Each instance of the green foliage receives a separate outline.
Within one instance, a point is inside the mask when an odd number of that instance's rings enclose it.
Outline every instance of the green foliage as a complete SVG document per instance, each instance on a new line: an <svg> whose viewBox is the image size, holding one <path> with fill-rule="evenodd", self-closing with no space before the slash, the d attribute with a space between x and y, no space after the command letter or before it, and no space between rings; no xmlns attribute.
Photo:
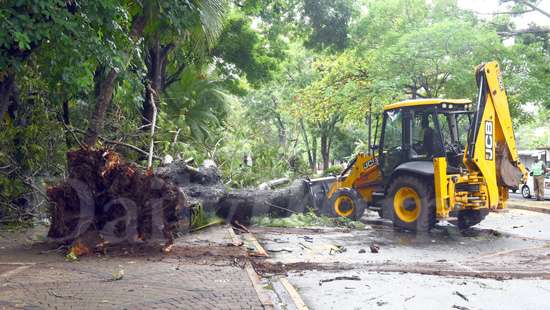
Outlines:
<svg viewBox="0 0 550 310"><path fill-rule="evenodd" d="M201 205L192 206L191 221L191 230L196 231L200 230L213 225L223 224L225 221L214 214L206 213Z"/></svg>
<svg viewBox="0 0 550 310"><path fill-rule="evenodd" d="M520 131L520 144L525 147L536 147L547 143L545 135L533 135L545 126L550 102L546 93L550 85L550 54L548 34L531 24L528 32L518 33L511 17L501 14L489 20L460 9L455 0L367 0L359 2L348 0L249 0L233 5L224 0L117 1L6 0L0 8L0 19L4 28L0 36L0 110L0 187L0 221L25 213L23 206L41 202L35 198L44 181L65 175L65 150L78 146L77 139L87 126L101 87L111 69L118 71L114 86L112 102L105 113L104 138L134 145L146 150L150 137L143 119L149 85L154 85L159 112L154 141L156 156L169 154L176 158L214 159L222 170L224 183L234 187L253 186L270 179L316 174L322 158L329 174L328 164L335 160L348 160L357 152L366 151L367 131L363 122L365 114L380 111L384 104L410 98L435 97L476 98L473 69L480 63L496 59L501 63L515 125ZM143 155L122 147L105 144L116 148L131 160L143 163ZM521 12L525 4L516 4L511 10ZM515 37L512 45L504 39Z"/></svg>
<svg viewBox="0 0 550 310"><path fill-rule="evenodd" d="M271 227L297 228L310 227L343 227L355 229L364 229L366 225L361 222L355 221L345 218L332 218L325 216L318 216L312 210L305 213L297 213L285 218L272 218L268 216L256 217L252 217L251 221L252 225Z"/></svg>
<svg viewBox="0 0 550 310"><path fill-rule="evenodd" d="M59 123L51 113L49 104L38 95L28 98L22 97L34 103L18 110L17 120L6 118L5 122L0 124L0 222L16 222L30 219L34 215L44 211L44 205L40 205L35 190L44 187L43 180L60 175L64 168L65 153L67 149L62 135L54 135L50 133L63 131ZM37 86L24 83L22 89Z"/></svg>
<svg viewBox="0 0 550 310"><path fill-rule="evenodd" d="M348 0L304 0L303 5L304 25L310 26L304 30L307 34L307 38L304 45L312 48L323 49L327 48L337 50L344 50L348 45L348 29L350 21L354 13L354 1Z"/></svg>
<svg viewBox="0 0 550 310"><path fill-rule="evenodd" d="M217 77L209 74L206 70L192 66L188 66L183 72L180 81L166 90L164 106L161 107L160 122L168 124L172 130L184 130L187 135L198 141L203 142L211 137L213 130L220 127L228 112L228 107L233 97L224 90L222 80L217 80Z"/></svg>
<svg viewBox="0 0 550 310"><path fill-rule="evenodd" d="M342 171L343 169L344 168L338 165L336 165L329 168L322 172L324 176L328 176L339 175Z"/></svg>
<svg viewBox="0 0 550 310"><path fill-rule="evenodd" d="M297 117L312 122L323 122L328 121L336 115L341 115L358 118L363 117L364 113L361 108L368 104L368 75L366 65L363 60L349 52L334 56L330 55L318 58L312 65L316 78L305 88L298 92L295 98L296 105L292 107L290 112Z"/></svg>
<svg viewBox="0 0 550 310"><path fill-rule="evenodd" d="M230 65L234 65L244 73L247 79L252 85L259 86L261 83L269 81L278 68L277 61L273 52L269 50L267 40L259 33L252 28L250 18L234 12L231 17L227 20L226 25L214 50L213 54L221 59L220 66L226 75L232 74Z"/></svg>

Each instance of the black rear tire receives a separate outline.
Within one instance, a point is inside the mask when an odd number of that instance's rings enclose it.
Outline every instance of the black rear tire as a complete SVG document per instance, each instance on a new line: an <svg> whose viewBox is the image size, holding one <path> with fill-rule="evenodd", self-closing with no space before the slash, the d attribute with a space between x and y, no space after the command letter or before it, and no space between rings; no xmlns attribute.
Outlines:
<svg viewBox="0 0 550 310"><path fill-rule="evenodd" d="M426 178L411 176L397 176L389 186L385 206L385 213L389 215L395 227L406 229L418 232L426 232L432 229L435 225L436 220L435 213L435 205L433 185L432 181Z"/></svg>
<svg viewBox="0 0 550 310"><path fill-rule="evenodd" d="M363 215L365 211L366 207L366 203L355 190L347 188L343 188L336 191L328 202L326 206L326 212L329 216L334 217L342 217L349 218L355 220L360 219Z"/></svg>

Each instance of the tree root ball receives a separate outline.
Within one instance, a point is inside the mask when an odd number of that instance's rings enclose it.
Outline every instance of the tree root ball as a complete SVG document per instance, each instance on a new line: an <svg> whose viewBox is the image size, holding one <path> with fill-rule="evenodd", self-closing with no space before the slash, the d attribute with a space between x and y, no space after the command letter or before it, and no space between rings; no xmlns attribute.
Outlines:
<svg viewBox="0 0 550 310"><path fill-rule="evenodd" d="M110 150L87 148L67 152L69 176L60 185L48 188L48 196L51 202L50 214L52 222L47 236L60 243L69 244L77 244L81 247L95 247L100 244L127 242L141 242L151 240L164 240L168 246L172 244L176 231L189 230L190 211L185 194L178 188L165 179L148 171L143 171L134 165L126 163L118 154Z"/></svg>

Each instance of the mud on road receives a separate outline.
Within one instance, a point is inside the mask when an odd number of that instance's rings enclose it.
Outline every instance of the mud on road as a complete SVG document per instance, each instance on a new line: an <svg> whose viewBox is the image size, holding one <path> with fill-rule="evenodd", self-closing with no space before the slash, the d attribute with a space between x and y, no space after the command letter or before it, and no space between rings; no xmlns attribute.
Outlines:
<svg viewBox="0 0 550 310"><path fill-rule="evenodd" d="M510 210L503 213L491 213L483 223L465 232L460 232L452 225L443 223L428 234L414 234L394 230L390 223L380 219L372 212L362 219L368 225L365 230L321 229L294 229L256 228L252 231L270 255L265 261L256 264L258 271L264 274L286 274L288 278L298 289L309 306L314 309L358 309L373 306L384 309L493 309L542 309L548 306L547 302L550 298L550 215L519 210ZM337 278L341 279L326 283L322 281ZM377 253L370 248L379 248Z"/></svg>

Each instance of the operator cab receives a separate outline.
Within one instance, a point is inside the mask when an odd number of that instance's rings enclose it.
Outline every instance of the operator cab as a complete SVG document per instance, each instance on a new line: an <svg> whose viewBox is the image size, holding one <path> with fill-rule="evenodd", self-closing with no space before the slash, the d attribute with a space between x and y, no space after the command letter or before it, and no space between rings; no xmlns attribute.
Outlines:
<svg viewBox="0 0 550 310"><path fill-rule="evenodd" d="M433 157L446 157L448 164L448 173L456 173L463 165L462 160L472 116L472 103L468 100L423 99L405 101L392 104L385 107L383 117L379 149L381 170L386 180L395 170L404 167L426 175L433 174Z"/></svg>

